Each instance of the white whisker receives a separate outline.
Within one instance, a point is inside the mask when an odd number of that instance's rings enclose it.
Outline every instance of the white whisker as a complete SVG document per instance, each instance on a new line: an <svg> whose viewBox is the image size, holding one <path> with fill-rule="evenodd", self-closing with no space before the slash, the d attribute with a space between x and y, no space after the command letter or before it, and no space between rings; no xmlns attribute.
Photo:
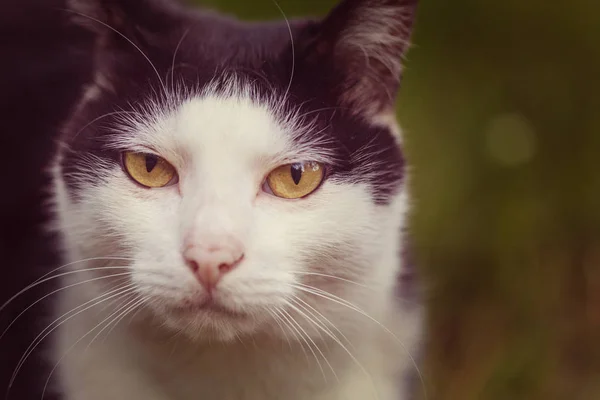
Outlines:
<svg viewBox="0 0 600 400"><path fill-rule="evenodd" d="M280 12L286 23L290 37L291 46L292 54L292 63L290 77L286 90L282 99L282 102L285 102L286 100L292 85L293 79L295 72L295 46L294 41L293 34L289 20L285 14L283 10L279 4L276 0L272 0L273 2Z"/></svg>
<svg viewBox="0 0 600 400"><path fill-rule="evenodd" d="M349 349L334 335L333 335L323 328L318 324L311 320L316 326L322 329L324 333L325 333L341 347L342 347L351 358L371 382L374 393L377 398L379 397L377 393L375 384L373 379L370 373L364 367ZM297 308L292 305L289 305L297 310L295 311L301 312Z"/></svg>
<svg viewBox="0 0 600 400"><path fill-rule="evenodd" d="M130 315L130 322L132 321L140 310L142 310L143 306L150 303L148 295L147 297L140 298L140 301L135 303L135 305L129 308L117 319L108 324L113 324L112 325L105 335L101 343L104 343L109 335L124 318L128 315Z"/></svg>
<svg viewBox="0 0 600 400"><path fill-rule="evenodd" d="M85 272L92 271L110 270L117 269L133 269L129 266L106 266L104 267L97 267L81 269L76 270L62 273L39 280L29 285L23 289L13 296L3 304L0 308L0 312L9 304L24 293L29 290L39 285L54 279L64 276ZM157 272L152 272L157 275L161 275Z"/></svg>
<svg viewBox="0 0 600 400"><path fill-rule="evenodd" d="M99 260L108 260L106 261L115 260L121 260L130 261L130 259L103 257L96 257L92 258L89 258L68 263L52 270L36 280L14 295L10 298L4 303L0 307L0 312L13 301L18 297L28 290L51 279L44 279L53 273L59 270L73 265L82 262L94 261ZM61 274L56 276L62 276Z"/></svg>
<svg viewBox="0 0 600 400"><path fill-rule="evenodd" d="M321 324L310 318L307 314L291 303L287 305L306 319L309 322L315 326L317 331L320 336L322 341L324 340L320 332L321 330L326 331L321 326ZM331 370L335 377L339 383L339 378L336 373L334 369L325 355L321 350L317 344L307 335L307 336L320 354ZM331 337L335 337L331 334L330 335ZM325 377L324 371L322 371L324 376Z"/></svg>
<svg viewBox="0 0 600 400"><path fill-rule="evenodd" d="M296 118L300 120L309 115L317 113L324 111L333 110L344 109L344 107L337 106L335 107L327 107L321 108L314 110L309 111L299 115Z"/></svg>
<svg viewBox="0 0 600 400"><path fill-rule="evenodd" d="M296 326L299 330L297 331L302 339L306 344L312 354L320 369L322 373L325 382L327 382L327 378L321 363L318 358L317 354L314 352L313 348L310 343L317 348L320 353L320 350L313 340L302 327L293 317L290 313L285 310L281 309L280 311L284 314L283 315L288 317L292 324ZM288 306L292 306L289 303Z"/></svg>
<svg viewBox="0 0 600 400"><path fill-rule="evenodd" d="M365 289L376 291L380 291L381 289L380 287L372 285L368 285L364 283L357 282L349 279L333 275L326 274L322 273L311 272L301 271L291 271L293 274L303 276L316 276L320 277L333 279L352 284ZM417 302L411 301L396 295L392 295L394 299L411 304L418 304Z"/></svg>
<svg viewBox="0 0 600 400"><path fill-rule="evenodd" d="M149 298L149 296L145 296L147 297L144 297L144 302L140 304L140 305L136 310L131 313L129 319L128 323L131 323L132 319L133 321L137 315L140 311L144 309L143 305L151 304L152 302ZM108 336L115 325L107 332L106 336ZM118 324L121 321L117 321ZM107 338L105 336L105 338L103 341Z"/></svg>
<svg viewBox="0 0 600 400"><path fill-rule="evenodd" d="M277 324L281 330L287 342L290 349L291 351L292 347L291 342L285 330L283 324L282 326L281 318L270 309L267 310Z"/></svg>
<svg viewBox="0 0 600 400"><path fill-rule="evenodd" d="M95 315L98 316L102 315L108 308L112 307L115 303L119 301L119 297L114 299L106 303L98 310L97 311ZM128 282L123 283L122 281L126 281L128 277L126 276L119 279L117 280L120 281L120 282L118 286L124 285ZM103 291L107 290L106 285L101 285L104 287L100 291L104 292ZM116 282L111 282L114 284L108 285L114 287Z"/></svg>
<svg viewBox="0 0 600 400"><path fill-rule="evenodd" d="M127 308L125 311L121 311L132 303L135 303L134 306L143 301L143 299L136 299L135 297L131 300L127 300L125 305L119 307L119 309L97 324L85 334L80 338L70 347L65 352L57 362L51 370L45 383L40 400L43 400L46 391L49 383L54 372L58 366L62 361L70 352L73 348L77 346L81 341L104 323L118 313L127 313L131 308ZM98 333L90 342L86 347L84 352L88 350L89 347L92 343L103 330L110 325L112 321L109 321ZM114 318L118 318L120 314Z"/></svg>
<svg viewBox="0 0 600 400"><path fill-rule="evenodd" d="M34 306L45 299L56 293L79 285L86 284L90 282L120 276L126 275L130 275L132 272L127 272L125 273L113 274L94 278L68 285L55 290L45 295L34 302L18 314L0 335L0 340L17 320L26 312Z"/></svg>
<svg viewBox="0 0 600 400"><path fill-rule="evenodd" d="M184 32L177 45L174 52L172 60L171 73L171 91L175 93L174 82L174 76L175 64L176 56L179 50L179 49L185 38L189 33L191 27L188 27Z"/></svg>
<svg viewBox="0 0 600 400"><path fill-rule="evenodd" d="M282 313L285 311L280 308L276 308L274 311L280 316L282 321L290 330L294 336L296 340L295 342L299 344L305 356L307 363L310 363L309 359L308 354L305 349L300 332L293 326L288 318L285 314Z"/></svg>
<svg viewBox="0 0 600 400"><path fill-rule="evenodd" d="M294 296L294 300L303 304L305 309L307 308L313 311L310 313L318 319L315 315L315 314L321 317L328 324L336 330L339 334L349 345L351 347L355 350L353 345L350 340L346 337L342 331L335 326L332 322L316 309L307 302L297 296Z"/></svg>
<svg viewBox="0 0 600 400"><path fill-rule="evenodd" d="M400 345L411 361L420 379L425 398L427 398L424 379L416 361L412 355L401 340L387 327L354 304L328 292L323 290L299 283L299 284L290 285L297 289L323 298L344 306L366 317L383 329L387 333Z"/></svg>
<svg viewBox="0 0 600 400"><path fill-rule="evenodd" d="M44 278L61 269L83 262L98 261L133 261L136 259L124 257L90 257L92 258L87 258L67 263L50 271L43 275L35 281L33 283L37 282Z"/></svg>
<svg viewBox="0 0 600 400"><path fill-rule="evenodd" d="M116 311L111 314L104 320L99 323L92 331L96 329L101 324L109 319L114 316L111 320L107 322L105 326L93 337L85 348L84 352L87 352L93 343L105 329L112 325L114 328L114 323L118 323L121 317L127 314L130 309L131 305L136 306L145 300L143 299L136 298L135 293L132 293L120 304ZM80 342L81 338L75 345ZM90 331L88 334L92 332ZM88 335L86 334L84 337Z"/></svg>
<svg viewBox="0 0 600 400"><path fill-rule="evenodd" d="M13 372L7 390L7 396L8 398L8 393L14 383L15 379L25 362L39 344L57 328L72 318L93 307L107 300L136 290L136 287L132 283L123 288L119 288L99 296L69 311L56 319L35 338L26 350L24 354L20 359L17 366ZM68 316L67 318L61 321L61 319L76 310L92 302L92 304L73 314ZM101 298L110 295L109 297L103 299ZM56 325L52 327L55 323Z"/></svg>
<svg viewBox="0 0 600 400"><path fill-rule="evenodd" d="M73 10L67 9L63 9L64 11L79 15L79 16L83 17L100 24L111 30L120 36L124 39L136 49L145 59L148 62L155 73L165 93L167 92L165 85L158 71L158 70L149 58L141 49L141 48L125 35L119 31L108 24L102 21L82 13Z"/></svg>
<svg viewBox="0 0 600 400"><path fill-rule="evenodd" d="M71 140L73 140L77 137L78 137L80 133L96 122L107 117L115 115L126 114L135 114L137 115L138 113L134 111L113 111L115 112L111 112L107 113L95 118L86 124L80 129L77 131Z"/></svg>

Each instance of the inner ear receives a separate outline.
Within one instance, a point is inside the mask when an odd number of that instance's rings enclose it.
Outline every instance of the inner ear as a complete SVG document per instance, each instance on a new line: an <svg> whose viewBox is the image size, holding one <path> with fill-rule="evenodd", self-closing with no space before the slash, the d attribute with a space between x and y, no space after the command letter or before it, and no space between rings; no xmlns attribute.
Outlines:
<svg viewBox="0 0 600 400"><path fill-rule="evenodd" d="M370 119L393 110L402 72L402 60L409 46L418 0L344 0L318 25L303 49L306 61L322 69L327 78L326 84L330 86L335 95L339 104L355 113Z"/></svg>

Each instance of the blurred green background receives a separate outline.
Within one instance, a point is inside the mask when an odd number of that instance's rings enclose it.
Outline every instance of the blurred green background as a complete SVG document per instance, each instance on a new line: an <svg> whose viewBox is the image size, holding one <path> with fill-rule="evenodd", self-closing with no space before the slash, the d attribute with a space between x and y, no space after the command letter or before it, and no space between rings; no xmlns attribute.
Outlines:
<svg viewBox="0 0 600 400"><path fill-rule="evenodd" d="M557 399L600 400L600 179L599 174L600 139L600 2L589 0L554 1L550 0L421 0L412 49L408 55L398 111L406 137L406 151L415 171L411 184L416 203L410 226L419 268L427 285L429 335L424 370L429 399L550 400ZM281 19L281 13L272 0L194 0L248 19ZM323 15L336 0L278 0L286 16Z"/></svg>

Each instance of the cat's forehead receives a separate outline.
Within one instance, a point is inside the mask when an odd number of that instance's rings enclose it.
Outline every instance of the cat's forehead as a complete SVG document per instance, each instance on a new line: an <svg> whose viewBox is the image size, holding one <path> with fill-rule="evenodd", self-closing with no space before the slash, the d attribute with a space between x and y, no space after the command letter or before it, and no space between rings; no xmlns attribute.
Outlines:
<svg viewBox="0 0 600 400"><path fill-rule="evenodd" d="M213 166L225 163L236 164L241 168L273 168L284 163L306 161L315 161L330 164L337 164L339 155L327 124L324 129L315 118L303 118L300 108L289 107L282 97L275 94L267 95L250 82L235 76L228 76L217 82L213 82L198 90L190 90L185 88L142 104L133 115L129 114L113 126L116 133L107 136L106 141L109 146L124 150L151 150L177 164L191 164L209 169Z"/></svg>
<svg viewBox="0 0 600 400"><path fill-rule="evenodd" d="M278 123L276 116L268 104L262 103L245 96L221 96L209 95L194 97L182 102L171 117L171 132L169 132L174 144L183 148L199 149L206 153L217 148L243 149L248 153L260 154L281 151L285 149L284 134L285 127Z"/></svg>
<svg viewBox="0 0 600 400"><path fill-rule="evenodd" d="M271 158L279 154L284 154L292 149L287 131L288 127L278 118L271 104L255 99L243 94L198 93L176 102L168 112L152 115L141 116L142 120L128 128L128 134L116 138L119 146L129 148L140 146L148 147L162 155L173 159L181 158L198 163L217 165L231 158L240 163L261 158Z"/></svg>

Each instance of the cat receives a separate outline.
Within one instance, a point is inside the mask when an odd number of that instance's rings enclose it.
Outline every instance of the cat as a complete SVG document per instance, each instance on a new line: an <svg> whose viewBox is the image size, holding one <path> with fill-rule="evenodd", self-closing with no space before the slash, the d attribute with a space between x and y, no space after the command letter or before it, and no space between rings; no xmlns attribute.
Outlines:
<svg viewBox="0 0 600 400"><path fill-rule="evenodd" d="M404 374L417 369L413 356L422 338L422 310L396 297L394 290L402 271L403 228L410 202L400 128L394 116L396 94L416 12L417 0L342 0L325 18L246 23L222 14L166 0L71 0L67 5L73 23L95 34L93 80L84 90L64 128L52 167L55 228L60 234L65 264L55 318L62 323L52 333L52 371L46 390L60 392L65 400L227 400L322 400L408 399Z"/></svg>

